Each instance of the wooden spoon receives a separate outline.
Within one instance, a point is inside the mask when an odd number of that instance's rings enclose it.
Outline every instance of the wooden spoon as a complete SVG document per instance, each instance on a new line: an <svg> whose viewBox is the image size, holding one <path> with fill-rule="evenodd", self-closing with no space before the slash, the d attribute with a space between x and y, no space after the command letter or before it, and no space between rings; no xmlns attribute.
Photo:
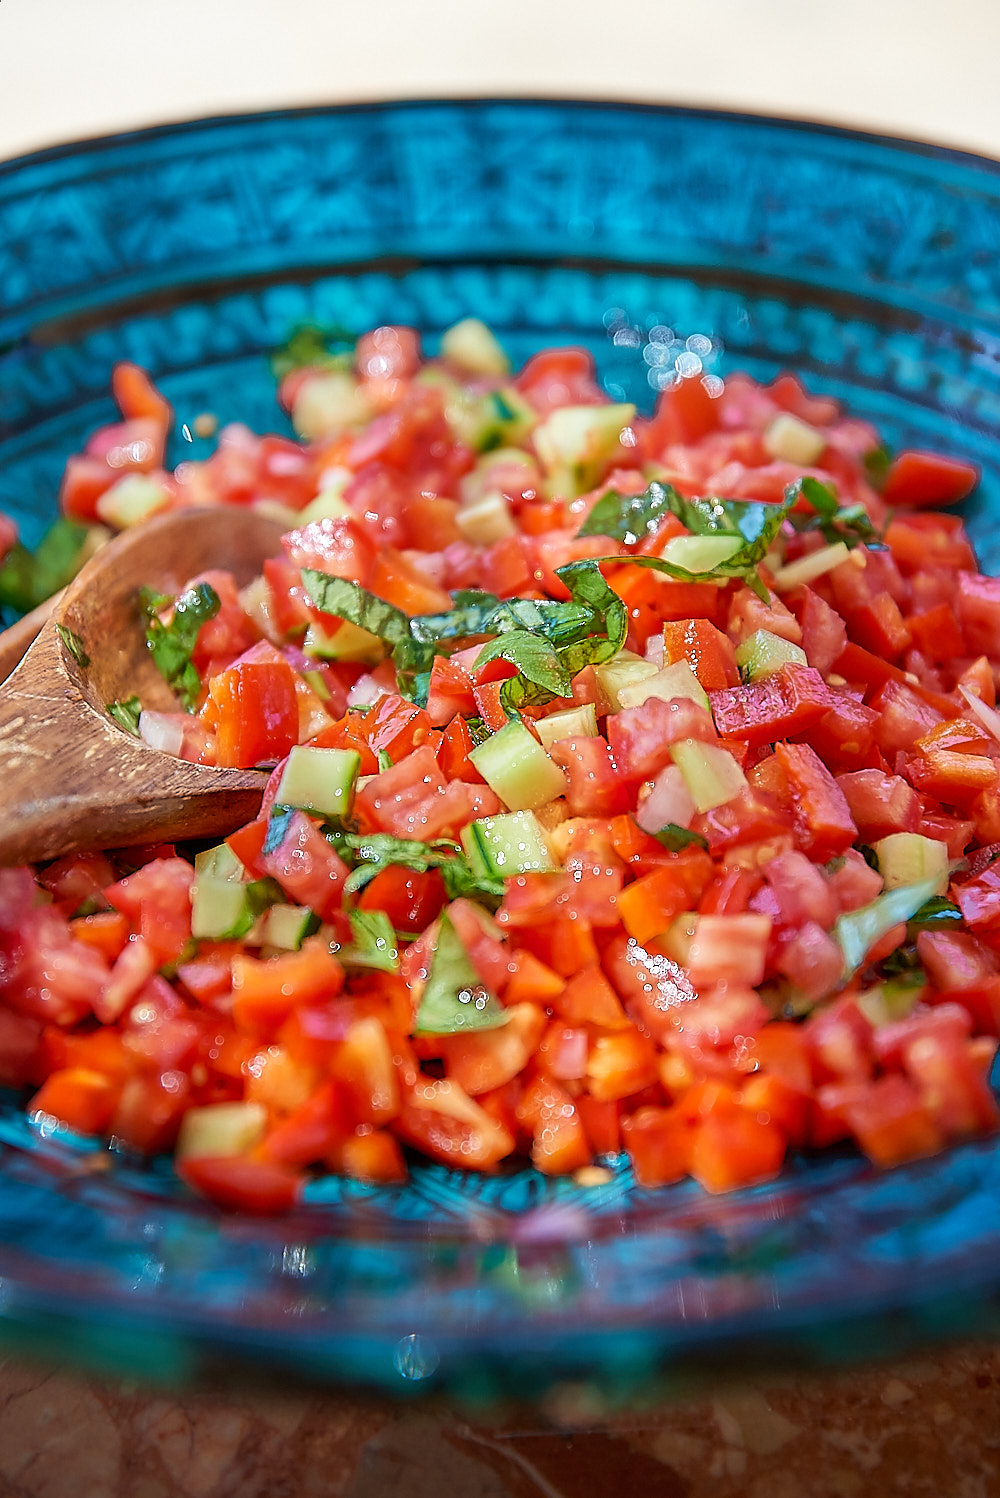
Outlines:
<svg viewBox="0 0 1000 1498"><path fill-rule="evenodd" d="M98 552L65 591L23 659L0 689L0 866L49 859L72 851L220 835L257 815L267 773L199 766L154 750L117 725L106 713L106 704L137 694L146 708L170 711L179 707L147 649L139 593L143 586L174 594L194 576L213 566L231 571L241 586L258 574L266 557L278 553L283 525L275 519L251 511L217 508L169 512L117 537Z"/></svg>

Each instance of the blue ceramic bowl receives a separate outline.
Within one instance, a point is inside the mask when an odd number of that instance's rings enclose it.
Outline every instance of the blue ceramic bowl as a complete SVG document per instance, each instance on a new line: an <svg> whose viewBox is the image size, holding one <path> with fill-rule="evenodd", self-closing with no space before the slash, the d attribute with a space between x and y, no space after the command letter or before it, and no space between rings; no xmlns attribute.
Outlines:
<svg viewBox="0 0 1000 1498"><path fill-rule="evenodd" d="M954 152L809 126L701 112L565 103L475 102L390 105L214 120L78 145L0 166L0 502L33 538L53 515L61 465L92 426L112 417L107 384L112 361L129 357L151 369L184 421L204 410L282 430L265 354L302 321L359 331L388 320L418 326L431 349L442 329L468 312L490 321L516 361L542 345L566 340L591 347L609 392L647 407L680 353L696 354L711 373L741 368L766 379L787 366L878 424L891 445L914 442L975 459L984 477L967 515L987 568L1000 562L1000 168ZM240 1366L391 1387L440 1385L472 1395L532 1392L563 1378L630 1395L715 1358L822 1358L901 1349L940 1333L996 1330L1000 1263L1000 1142L974 1144L882 1176L849 1153L793 1162L778 1183L714 1200L691 1184L644 1193L622 1166L610 1184L586 1190L524 1170L486 1180L421 1166L406 1187L374 1190L334 1179L317 1182L294 1217L268 1224L222 1216L180 1191L165 1164L142 1171L89 1145L34 1133L10 1098L0 1111L0 1331L37 1349L158 1377Z"/></svg>

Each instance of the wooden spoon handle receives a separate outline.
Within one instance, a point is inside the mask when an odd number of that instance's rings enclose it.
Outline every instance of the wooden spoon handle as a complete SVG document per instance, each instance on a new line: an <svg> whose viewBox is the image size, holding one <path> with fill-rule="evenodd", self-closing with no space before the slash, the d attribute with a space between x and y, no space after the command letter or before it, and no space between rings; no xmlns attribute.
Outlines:
<svg viewBox="0 0 1000 1498"><path fill-rule="evenodd" d="M20 662L27 650L62 599L64 590L60 590L0 634L0 683L6 680Z"/></svg>
<svg viewBox="0 0 1000 1498"><path fill-rule="evenodd" d="M0 866L39 861L76 850L221 835L257 815L267 776L265 772L223 770L186 763L152 749L129 735L88 701L66 667L65 648L51 620L42 630L30 655L10 675L0 701L0 784L3 796L3 815L0 819Z"/></svg>

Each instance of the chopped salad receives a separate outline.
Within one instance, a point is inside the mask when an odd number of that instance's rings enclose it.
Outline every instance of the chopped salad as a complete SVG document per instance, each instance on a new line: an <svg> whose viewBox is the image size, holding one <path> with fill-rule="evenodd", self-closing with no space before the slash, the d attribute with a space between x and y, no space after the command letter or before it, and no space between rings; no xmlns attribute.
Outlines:
<svg viewBox="0 0 1000 1498"><path fill-rule="evenodd" d="M644 1189L691 1177L713 1193L775 1177L788 1153L852 1141L878 1166L894 1166L998 1126L988 1075L1000 1031L1000 581L980 574L961 520L943 509L972 490L976 468L951 457L883 450L875 431L795 380L677 378L648 419L606 397L583 350L546 349L514 375L494 334L471 318L449 330L432 359L407 328L377 328L347 350L306 329L276 363L298 441L227 426L208 459L163 467L171 408L138 367L118 365L113 382L123 421L96 433L65 469L60 520L34 554L3 532L0 601L30 608L66 579L99 537L173 505L265 506L288 521L282 549L247 588L210 569L175 597L145 596L148 647L177 699L176 712L148 711L137 697L106 705L122 730L188 761L271 770L259 817L215 846L162 846L83 854L0 873L0 1083L24 1089L30 1115L147 1155L171 1150L183 1180L222 1205L261 1212L291 1207L311 1173L335 1171L372 1184L402 1181L415 1155L459 1169L494 1171L517 1161L593 1183L623 1154Z"/></svg>

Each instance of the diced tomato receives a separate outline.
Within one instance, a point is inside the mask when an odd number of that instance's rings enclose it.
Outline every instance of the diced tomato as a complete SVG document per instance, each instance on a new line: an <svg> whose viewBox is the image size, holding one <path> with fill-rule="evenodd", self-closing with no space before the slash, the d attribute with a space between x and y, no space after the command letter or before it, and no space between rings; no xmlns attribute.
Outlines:
<svg viewBox="0 0 1000 1498"><path fill-rule="evenodd" d="M344 969L318 936L307 940L300 950L261 960L242 953L232 960L233 1018L240 1028L263 1034L272 1034L295 1006L334 997L343 989Z"/></svg>
<svg viewBox="0 0 1000 1498"><path fill-rule="evenodd" d="M801 846L815 861L822 862L845 852L858 836L844 793L813 749L805 744L777 744L774 751L790 788L795 816L797 835Z"/></svg>
<svg viewBox="0 0 1000 1498"><path fill-rule="evenodd" d="M676 1109L652 1106L645 1106L622 1120L621 1129L623 1141L639 1186L652 1189L681 1180L690 1170L694 1132L686 1118Z"/></svg>
<svg viewBox="0 0 1000 1498"><path fill-rule="evenodd" d="M820 720L833 704L832 696L819 672L812 668L791 663L756 682L711 693L712 713L719 732L725 736L742 739L751 745L774 742L779 739L803 732Z"/></svg>
<svg viewBox="0 0 1000 1498"><path fill-rule="evenodd" d="M882 492L883 498L888 505L912 508L955 503L968 495L978 481L979 473L975 465L936 454L907 450L898 454L890 466Z"/></svg>
<svg viewBox="0 0 1000 1498"><path fill-rule="evenodd" d="M653 697L637 707L626 708L608 717L607 734L614 763L625 778L634 781L651 779L671 761L669 745L687 737L712 742L718 737L711 716L698 704L688 699L679 698L668 701Z"/></svg>
<svg viewBox="0 0 1000 1498"><path fill-rule="evenodd" d="M746 1109L724 1114L711 1114L696 1127L691 1148L690 1173L706 1190L716 1193L771 1179L778 1174L785 1156L786 1139L776 1122L765 1118L759 1111Z"/></svg>
<svg viewBox="0 0 1000 1498"><path fill-rule="evenodd" d="M191 1189L226 1209L258 1215L276 1215L288 1211L298 1203L303 1183L302 1174L266 1160L237 1155L233 1156L189 1156L177 1162L177 1172Z"/></svg>
<svg viewBox="0 0 1000 1498"><path fill-rule="evenodd" d="M552 744L549 750L550 757L565 771L568 783L565 798L572 816L612 816L627 810L629 803L628 787L619 770L607 740L598 735L594 737L561 739Z"/></svg>
<svg viewBox="0 0 1000 1498"><path fill-rule="evenodd" d="M664 666L683 660L689 664L704 689L709 692L735 686L739 680L734 649L730 640L708 620L692 619L685 622L667 622L663 627L664 649Z"/></svg>
<svg viewBox="0 0 1000 1498"><path fill-rule="evenodd" d="M401 1113L394 1123L394 1130L403 1141L419 1148L432 1158L453 1168L491 1170L513 1150L515 1141L509 1130L469 1097L453 1079L435 1081L422 1079L404 1098Z"/></svg>

